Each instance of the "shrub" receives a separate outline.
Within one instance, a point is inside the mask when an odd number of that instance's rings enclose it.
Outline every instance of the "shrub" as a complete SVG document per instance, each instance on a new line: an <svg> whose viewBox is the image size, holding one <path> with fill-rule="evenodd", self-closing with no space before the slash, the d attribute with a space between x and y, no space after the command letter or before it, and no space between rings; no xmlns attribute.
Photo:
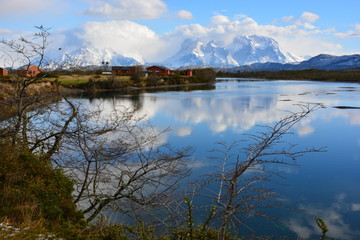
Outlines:
<svg viewBox="0 0 360 240"><path fill-rule="evenodd" d="M32 154L18 146L11 145L2 139L0 143L0 178L0 218L8 217L17 225L34 222L44 222L45 227L53 227L66 221L78 221L82 216L76 209L76 207L72 200L73 183L68 179L60 169L53 169L51 163L44 160L39 156Z"/></svg>

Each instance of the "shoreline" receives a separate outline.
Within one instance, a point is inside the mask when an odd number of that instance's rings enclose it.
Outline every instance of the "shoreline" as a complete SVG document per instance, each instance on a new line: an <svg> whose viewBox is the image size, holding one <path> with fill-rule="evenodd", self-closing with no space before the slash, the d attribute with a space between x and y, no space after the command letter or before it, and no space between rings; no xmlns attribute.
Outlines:
<svg viewBox="0 0 360 240"><path fill-rule="evenodd" d="M151 90L155 90L180 88L193 87L210 86L215 84L217 82L213 82L209 83L194 83L182 84L168 85L154 86L134 87L117 88L107 89L109 88L89 89L75 88L61 87L60 92L67 95L68 94L90 93L94 93L115 92L123 92L132 91Z"/></svg>

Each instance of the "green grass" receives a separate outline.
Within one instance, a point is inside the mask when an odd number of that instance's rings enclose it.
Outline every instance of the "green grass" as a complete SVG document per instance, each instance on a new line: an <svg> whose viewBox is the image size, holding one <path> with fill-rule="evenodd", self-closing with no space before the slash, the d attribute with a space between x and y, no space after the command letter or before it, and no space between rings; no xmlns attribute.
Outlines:
<svg viewBox="0 0 360 240"><path fill-rule="evenodd" d="M70 87L68 88L76 87L87 84L90 80L94 81L95 82L103 82L107 81L111 78L112 78L116 81L123 82L130 80L130 76L121 76L101 75L96 75L92 74L86 75L79 75L75 74L77 75L61 75L56 78L56 79L61 85L65 87ZM54 81L55 79L53 78L44 78L44 80Z"/></svg>

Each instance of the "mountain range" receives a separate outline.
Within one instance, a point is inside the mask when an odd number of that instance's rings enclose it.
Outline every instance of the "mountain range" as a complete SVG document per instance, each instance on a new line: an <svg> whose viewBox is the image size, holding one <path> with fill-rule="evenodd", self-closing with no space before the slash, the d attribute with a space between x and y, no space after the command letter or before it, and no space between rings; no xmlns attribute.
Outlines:
<svg viewBox="0 0 360 240"><path fill-rule="evenodd" d="M302 59L295 56L282 50L277 42L273 39L268 37L254 35L252 36L239 36L235 37L232 43L226 46L219 46L213 41L206 43L196 40L188 39L184 41L178 53L164 61L162 65L169 67L179 67L199 65L222 67L233 67L247 65L255 63L264 63L268 62L283 63L293 63L301 61Z"/></svg>
<svg viewBox="0 0 360 240"><path fill-rule="evenodd" d="M318 69L321 70L335 70L356 69L360 69L360 54L337 56L326 54L321 54L308 60L304 61L294 64L269 63L256 63L249 65L237 67L232 68L222 69L223 71L234 72L243 71L247 72L262 71L270 71L293 70Z"/></svg>
<svg viewBox="0 0 360 240"><path fill-rule="evenodd" d="M56 57L54 62L49 62L47 68L52 69L60 67L65 68L71 68L71 66L89 67L98 67L104 64L105 58L109 66L126 66L139 64L144 65L159 65L171 68L190 68L203 67L224 68L228 71L263 71L296 70L314 68L328 70L337 70L360 67L360 55L337 56L322 54L305 61L303 59L282 50L277 41L269 37L255 35L249 36L243 36L241 35L234 38L230 44L224 46L220 46L214 41L204 42L197 39L186 39L182 44L179 51L174 55L164 61L156 63L139 62L133 58L126 57L109 48L103 48L103 49L87 47L79 49Z"/></svg>

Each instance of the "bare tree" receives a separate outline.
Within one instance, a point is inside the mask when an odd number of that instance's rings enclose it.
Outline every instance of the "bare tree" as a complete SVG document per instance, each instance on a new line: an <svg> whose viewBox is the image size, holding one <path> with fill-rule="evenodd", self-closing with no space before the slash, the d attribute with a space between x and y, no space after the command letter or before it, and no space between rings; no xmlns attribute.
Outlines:
<svg viewBox="0 0 360 240"><path fill-rule="evenodd" d="M296 145L288 143L283 139L286 135L291 134L290 130L293 126L321 106L318 105L312 106L299 105L302 111L290 114L273 125L264 127L265 130L249 136L252 141L249 145L243 146L244 142L236 142L229 145L222 143L218 143L219 147L212 152L213 158L219 161L219 166L218 170L206 176L198 183L194 183L194 197L198 196L207 198L209 202L205 203L216 207L219 230L218 239L225 239L225 234L228 229L242 224L246 224L240 217L246 215L272 218L264 212L265 208L286 207L279 199L277 194L268 186L270 182L280 183L284 176L281 170L281 166L297 166L296 159L304 154L314 152L320 152L324 150L323 148L313 148L299 149Z"/></svg>
<svg viewBox="0 0 360 240"><path fill-rule="evenodd" d="M89 221L94 219L106 210L124 213L130 212L135 213L138 208L158 206L160 202L165 200L175 188L178 181L187 175L189 170L187 166L190 149L183 149L177 150L163 144L161 139L165 133L157 130L150 125L139 126L139 119L135 119L134 112L119 106L108 115L104 115L101 110L88 112L80 111L76 118L73 131L68 131L69 136L64 142L62 152L68 152L67 156L60 154L56 160L57 164L63 168L76 183L76 189L74 193L74 202L80 206Z"/></svg>
<svg viewBox="0 0 360 240"><path fill-rule="evenodd" d="M180 179L187 175L188 171L187 165L189 149L175 150L160 141L165 132L155 130L151 125L141 126L135 116L135 112L124 108L114 109L110 114L105 116L101 107L95 110L88 110L75 100L63 95L58 85L54 85L53 91L30 94L31 90L38 87L42 79L42 75L19 76L13 73L11 82L14 86L14 97L6 100L2 103L14 109L13 116L0 122L1 136L11 139L12 143L23 147L62 168L75 183L74 200L90 222L111 207L117 211L125 213L135 206L156 206L162 197L168 196ZM45 58L45 50L48 44L49 31L40 25L39 31L31 41L22 37L17 40L1 40L0 44L4 47L3 51L10 57L14 56L12 66L21 61L27 71L33 63L40 68Z"/></svg>
<svg viewBox="0 0 360 240"><path fill-rule="evenodd" d="M34 74L30 69L33 65L40 71L45 59L45 50L49 43L49 29L40 26L36 28L40 31L35 33L32 39L21 37L16 40L0 40L0 45L3 46L2 51L9 57L7 63L11 68L10 82L13 87L13 96L0 102L13 116L1 122L3 132L6 136L10 136L13 144L17 144L27 148L32 152L40 152L45 158L50 159L53 154L57 151L66 130L77 114L77 110L75 106L65 98L67 105L66 110L64 107L55 124L50 124L48 121L51 114L60 109L52 109L50 103L62 97L57 85L49 82L45 83L41 81L44 75L42 74ZM15 69L16 65L21 65L20 69Z"/></svg>

